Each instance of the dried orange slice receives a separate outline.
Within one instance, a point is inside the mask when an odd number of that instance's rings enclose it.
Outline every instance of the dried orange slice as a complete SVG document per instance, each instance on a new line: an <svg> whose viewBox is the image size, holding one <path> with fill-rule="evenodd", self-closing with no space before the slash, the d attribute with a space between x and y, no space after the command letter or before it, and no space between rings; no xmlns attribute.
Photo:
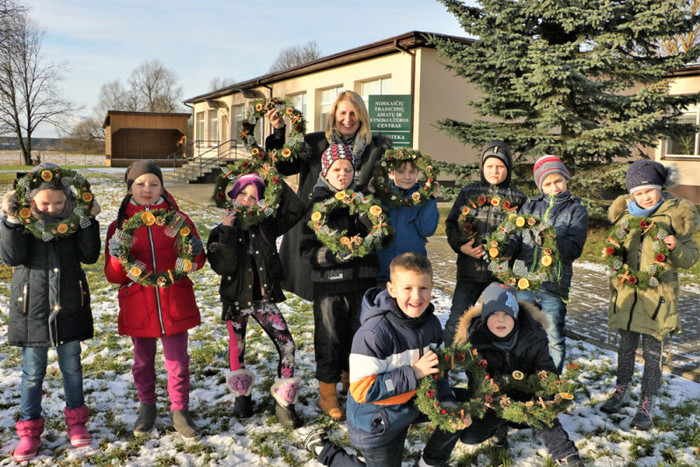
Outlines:
<svg viewBox="0 0 700 467"><path fill-rule="evenodd" d="M541 259L541 264L546 267L550 266L551 265L553 260L551 256L547 255L543 255Z"/></svg>
<svg viewBox="0 0 700 467"><path fill-rule="evenodd" d="M522 290L528 289L530 285L529 281L525 278L520 278L522 279L518 280L517 286Z"/></svg>

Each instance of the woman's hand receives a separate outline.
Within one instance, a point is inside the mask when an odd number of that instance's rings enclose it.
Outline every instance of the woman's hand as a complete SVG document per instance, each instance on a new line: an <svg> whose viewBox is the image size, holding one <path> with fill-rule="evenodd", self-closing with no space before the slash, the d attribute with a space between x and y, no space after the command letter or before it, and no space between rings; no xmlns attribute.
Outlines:
<svg viewBox="0 0 700 467"><path fill-rule="evenodd" d="M266 115L266 117L272 126L276 129L281 129L285 127L284 121L281 115L277 111L277 109L272 108Z"/></svg>
<svg viewBox="0 0 700 467"><path fill-rule="evenodd" d="M470 241L464 244L460 247L460 251L463 253L476 259L481 259L483 254L483 247L480 243L477 247L474 247L474 237Z"/></svg>

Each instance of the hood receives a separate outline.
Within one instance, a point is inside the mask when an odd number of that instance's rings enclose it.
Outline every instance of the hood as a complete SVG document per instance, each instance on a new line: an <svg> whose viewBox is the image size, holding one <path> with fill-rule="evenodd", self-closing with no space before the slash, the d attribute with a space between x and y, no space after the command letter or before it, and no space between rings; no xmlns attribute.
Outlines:
<svg viewBox="0 0 700 467"><path fill-rule="evenodd" d="M470 331L470 327L477 317L480 319L482 304L480 299L476 304L469 308L462 316L458 322L455 333L453 345L462 345L468 342ZM526 312L531 319L540 323L546 330L550 322L549 320L539 307L528 302L518 301L521 315ZM520 316L519 320L523 319Z"/></svg>
<svg viewBox="0 0 700 467"><path fill-rule="evenodd" d="M411 318L404 314L398 307L396 300L391 296L386 288L378 287L370 288L365 294L362 302L361 325L373 318L385 316L385 317L398 325L406 327L418 327L423 325L434 313L434 305L430 303L424 313L419 318Z"/></svg>
<svg viewBox="0 0 700 467"><path fill-rule="evenodd" d="M497 157L506 165L507 171L507 175L504 181L497 185L499 187L504 188L510 185L512 174L512 152L509 146L505 142L499 141L491 141L482 148L479 165L481 183L486 186L491 186L485 179L483 173L484 155L491 152L492 148L499 148L502 156ZM496 157L491 155L490 155L487 157Z"/></svg>
<svg viewBox="0 0 700 467"><path fill-rule="evenodd" d="M667 192L662 192L665 200L652 216L659 214L666 214L670 215L673 229L675 233L684 236L692 234L697 231L700 224L700 217L694 204L689 201L682 198L678 198ZM608 211L609 219L614 223L618 221L624 214L628 213L628 203L634 198L629 193L618 197L611 205Z"/></svg>

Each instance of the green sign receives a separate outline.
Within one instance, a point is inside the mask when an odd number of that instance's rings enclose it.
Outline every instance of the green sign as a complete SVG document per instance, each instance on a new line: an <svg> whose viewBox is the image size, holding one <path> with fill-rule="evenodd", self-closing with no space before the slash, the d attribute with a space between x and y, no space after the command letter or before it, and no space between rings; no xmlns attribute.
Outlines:
<svg viewBox="0 0 700 467"><path fill-rule="evenodd" d="M395 147L412 147L411 137L412 121L412 95L369 95L369 112L371 131L382 133L390 139Z"/></svg>

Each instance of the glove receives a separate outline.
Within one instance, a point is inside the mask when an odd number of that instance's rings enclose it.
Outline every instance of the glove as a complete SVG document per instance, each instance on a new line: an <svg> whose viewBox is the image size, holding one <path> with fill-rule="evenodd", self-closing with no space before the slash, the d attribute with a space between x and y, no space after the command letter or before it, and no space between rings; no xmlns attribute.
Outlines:
<svg viewBox="0 0 700 467"><path fill-rule="evenodd" d="M193 236L191 240L192 250L192 255L195 256L199 255L202 252L203 246L201 239L195 236Z"/></svg>
<svg viewBox="0 0 700 467"><path fill-rule="evenodd" d="M116 235L113 235L110 239L108 245L108 250L110 255L116 257L120 256L121 250L118 240L117 241Z"/></svg>
<svg viewBox="0 0 700 467"><path fill-rule="evenodd" d="M10 190L4 195L1 203L0 208L7 217L8 222L19 224L19 220L17 217L18 200L17 199L15 190Z"/></svg>
<svg viewBox="0 0 700 467"><path fill-rule="evenodd" d="M369 233L373 230L373 224L371 220L369 218L366 213L362 212L358 217L358 221L366 228Z"/></svg>
<svg viewBox="0 0 700 467"><path fill-rule="evenodd" d="M102 211L101 207L100 206L95 198L93 198L92 205L89 215L93 217L97 217Z"/></svg>
<svg viewBox="0 0 700 467"><path fill-rule="evenodd" d="M352 254L348 253L344 253L342 254L336 254L335 256L336 258L340 263L344 263L349 261L353 259L353 258Z"/></svg>

